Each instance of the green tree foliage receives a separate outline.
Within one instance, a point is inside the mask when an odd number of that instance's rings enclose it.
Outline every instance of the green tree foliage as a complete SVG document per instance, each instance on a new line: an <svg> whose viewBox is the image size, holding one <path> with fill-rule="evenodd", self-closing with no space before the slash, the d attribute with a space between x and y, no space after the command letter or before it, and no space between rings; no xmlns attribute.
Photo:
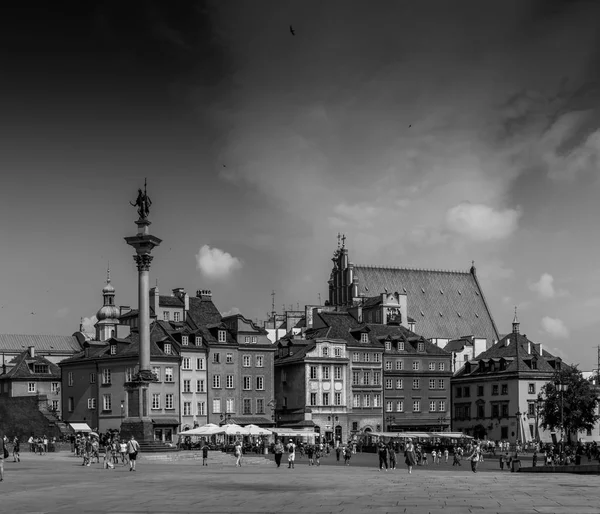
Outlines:
<svg viewBox="0 0 600 514"><path fill-rule="evenodd" d="M566 366L557 371L552 380L545 385L538 396L544 402L540 414L540 426L546 430L561 431L561 394L563 408L564 432L568 441L579 432L593 429L596 422L600 417L597 413L598 400L598 388L584 378L580 370L575 366ZM559 384L564 384L567 388L562 394L559 389Z"/></svg>

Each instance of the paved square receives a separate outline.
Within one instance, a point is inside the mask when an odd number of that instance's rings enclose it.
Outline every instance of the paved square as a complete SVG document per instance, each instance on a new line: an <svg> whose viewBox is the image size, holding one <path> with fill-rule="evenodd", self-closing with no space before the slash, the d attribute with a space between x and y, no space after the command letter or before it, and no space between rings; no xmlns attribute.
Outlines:
<svg viewBox="0 0 600 514"><path fill-rule="evenodd" d="M502 472L491 467L485 472L473 474L464 466L459 470L449 467L417 467L411 476L404 468L387 472L378 472L373 455L373 467L336 465L331 457L326 466L310 467L302 459L293 470L265 465L236 468L232 465L216 465L203 467L199 461L153 462L140 458L137 473L129 472L127 467L118 466L116 470L103 470L101 463L83 468L79 459L65 453L36 456L25 453L21 463L5 462L5 481L0 483L0 511L13 514L34 513L230 513L392 513L568 513L573 514L600 513L599 477L564 474L526 474Z"/></svg>

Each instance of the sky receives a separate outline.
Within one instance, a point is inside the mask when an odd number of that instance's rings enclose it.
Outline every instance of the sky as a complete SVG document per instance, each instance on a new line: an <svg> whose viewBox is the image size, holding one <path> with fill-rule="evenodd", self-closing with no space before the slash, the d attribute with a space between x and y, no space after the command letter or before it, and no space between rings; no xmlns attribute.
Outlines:
<svg viewBox="0 0 600 514"><path fill-rule="evenodd" d="M516 305L523 334L581 369L595 368L600 325L599 198L600 148L600 2L583 0L310 2L286 1L91 2L46 4L39 8L4 8L0 20L0 168L3 177L0 192L0 332L28 334L72 334L99 309L108 265L118 305L137 306L137 269L124 237L135 234L136 211L129 203L147 178L152 233L164 241L155 251L150 276L163 295L180 286L190 293L209 288L220 311L262 320L270 310L274 290L276 310L324 302L338 233L344 234L352 263L468 271L473 260L500 333L509 332Z"/></svg>

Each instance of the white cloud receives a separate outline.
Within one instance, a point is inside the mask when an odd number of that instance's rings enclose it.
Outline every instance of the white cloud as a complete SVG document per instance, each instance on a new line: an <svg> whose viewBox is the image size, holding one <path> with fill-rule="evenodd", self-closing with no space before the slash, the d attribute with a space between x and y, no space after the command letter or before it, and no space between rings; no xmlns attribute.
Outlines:
<svg viewBox="0 0 600 514"><path fill-rule="evenodd" d="M95 334L95 329L94 325L95 325L97 321L97 317L94 315L90 316L92 317L84 317L82 322L83 328L83 332L89 334Z"/></svg>
<svg viewBox="0 0 600 514"><path fill-rule="evenodd" d="M554 338L567 338L569 335L569 331L563 321L557 318L545 316L541 321L542 329L545 333Z"/></svg>
<svg viewBox="0 0 600 514"><path fill-rule="evenodd" d="M217 248L212 248L208 245L205 245L200 248L199 252L196 256L197 269L209 278L218 279L222 279L227 277L232 273L242 267L242 261L236 257L234 257L229 253Z"/></svg>
<svg viewBox="0 0 600 514"><path fill-rule="evenodd" d="M529 289L533 291L538 293L541 298L546 299L551 299L559 296L563 296L567 293L564 291L555 289L554 284L554 280L553 276L547 273L543 273L540 278L539 281L529 285Z"/></svg>
<svg viewBox="0 0 600 514"><path fill-rule="evenodd" d="M488 241L507 238L517 229L519 218L521 214L518 209L507 209L500 211L483 204L473 204L469 202L464 202L449 209L446 213L446 223L449 229L455 232L466 236L474 240L483 241Z"/></svg>
<svg viewBox="0 0 600 514"><path fill-rule="evenodd" d="M236 307L232 307L229 311L223 312L222 315L224 317L232 315L236 315L241 313L240 309Z"/></svg>

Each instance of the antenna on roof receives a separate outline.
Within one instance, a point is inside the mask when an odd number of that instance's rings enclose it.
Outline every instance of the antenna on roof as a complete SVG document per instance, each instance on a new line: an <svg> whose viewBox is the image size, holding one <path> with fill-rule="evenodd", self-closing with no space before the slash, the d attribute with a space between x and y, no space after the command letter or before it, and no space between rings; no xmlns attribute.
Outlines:
<svg viewBox="0 0 600 514"><path fill-rule="evenodd" d="M319 302L319 306L321 306L321 295L319 291L318 296Z"/></svg>

